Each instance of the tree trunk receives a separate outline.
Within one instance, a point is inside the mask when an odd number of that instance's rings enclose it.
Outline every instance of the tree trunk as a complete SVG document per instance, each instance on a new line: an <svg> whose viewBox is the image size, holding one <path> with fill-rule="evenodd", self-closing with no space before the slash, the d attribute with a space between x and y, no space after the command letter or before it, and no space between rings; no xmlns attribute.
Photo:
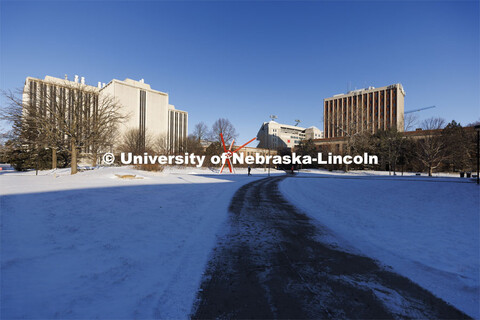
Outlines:
<svg viewBox="0 0 480 320"><path fill-rule="evenodd" d="M91 164L93 168L94 167L97 165L97 150L92 150L91 153L92 151L92 155L91 162L92 160ZM96 149L95 147L94 149Z"/></svg>
<svg viewBox="0 0 480 320"><path fill-rule="evenodd" d="M432 176L433 169L431 168L433 167L429 167L428 170L428 176Z"/></svg>
<svg viewBox="0 0 480 320"><path fill-rule="evenodd" d="M56 148L52 148L52 169L56 169L57 167L57 150Z"/></svg>
<svg viewBox="0 0 480 320"><path fill-rule="evenodd" d="M36 153L36 158L35 163L36 175L38 175L39 169L39 149L37 146Z"/></svg>
<svg viewBox="0 0 480 320"><path fill-rule="evenodd" d="M71 173L72 175L77 173L77 153L76 142L74 138L71 138Z"/></svg>

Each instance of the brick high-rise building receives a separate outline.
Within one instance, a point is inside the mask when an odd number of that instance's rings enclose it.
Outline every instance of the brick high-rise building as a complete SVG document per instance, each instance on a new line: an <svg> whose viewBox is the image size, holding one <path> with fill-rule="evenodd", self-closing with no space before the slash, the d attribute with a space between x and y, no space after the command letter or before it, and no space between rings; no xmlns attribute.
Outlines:
<svg viewBox="0 0 480 320"><path fill-rule="evenodd" d="M325 138L345 137L361 132L369 131L373 133L379 130L386 130L391 128L395 128L399 131L404 131L404 102L405 92L401 84L395 84L393 85L377 88L372 87L351 91L346 94L338 94L330 98L324 99L324 134Z"/></svg>

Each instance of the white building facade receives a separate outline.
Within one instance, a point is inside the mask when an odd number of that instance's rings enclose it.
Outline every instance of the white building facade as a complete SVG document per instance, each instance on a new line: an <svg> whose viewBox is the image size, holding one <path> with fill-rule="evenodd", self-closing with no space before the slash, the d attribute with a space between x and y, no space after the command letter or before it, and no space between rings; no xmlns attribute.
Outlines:
<svg viewBox="0 0 480 320"><path fill-rule="evenodd" d="M131 129L139 129L140 133L144 140L146 135L156 138L160 138L164 141L166 150L170 152L178 152L184 147L186 139L188 135L188 113L185 111L177 110L173 105L169 104L169 97L167 93L151 89L149 84L144 83L143 79L138 81L127 78L123 81L115 79L111 81L100 89L100 93L108 94L112 96L122 105L125 115L129 116L128 121L121 125L121 133Z"/></svg>
<svg viewBox="0 0 480 320"><path fill-rule="evenodd" d="M279 149L286 148L292 148L300 143L301 140L310 139L319 139L323 138L323 132L314 126L307 128L305 128L293 125L281 124L274 121L264 122L262 126L257 134L257 138L260 142L257 147L260 148Z"/></svg>
<svg viewBox="0 0 480 320"><path fill-rule="evenodd" d="M181 151L188 135L188 113L177 109L169 103L169 97L167 93L154 90L142 80L138 81L130 79L121 80L113 79L107 84L98 83L97 87L86 85L84 77L75 76L73 81L67 79L66 75L64 79L48 76L43 79L30 77L26 78L23 94L23 100L28 102L32 105L31 99L36 99L46 96L53 97L42 92L58 92L68 96L68 92L63 93L64 89L73 85L80 90L84 90L97 95L108 95L121 105L121 112L129 118L119 126L118 144L120 144L123 134L131 129L138 129L145 144L146 134L155 139L160 138L165 144L165 149L172 153ZM41 109L41 102L37 105Z"/></svg>

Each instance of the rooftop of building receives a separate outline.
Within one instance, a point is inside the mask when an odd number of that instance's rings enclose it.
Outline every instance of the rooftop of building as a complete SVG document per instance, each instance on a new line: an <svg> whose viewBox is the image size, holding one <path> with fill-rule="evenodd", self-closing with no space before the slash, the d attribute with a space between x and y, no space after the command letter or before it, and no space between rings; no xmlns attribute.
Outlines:
<svg viewBox="0 0 480 320"><path fill-rule="evenodd" d="M114 83L116 83L136 88L138 88L155 93L167 96L169 95L167 93L152 89L150 85L146 83L145 83L144 79L137 80L129 79L131 78L127 78L124 80L113 79L105 85L102 86L101 90L102 90L110 85Z"/></svg>
<svg viewBox="0 0 480 320"><path fill-rule="evenodd" d="M282 124L272 120L268 122L264 122L263 125L264 127L267 123L269 125L274 125L280 127L288 128L291 129L295 129L301 131L305 130L305 128L298 126L294 125Z"/></svg>
<svg viewBox="0 0 480 320"><path fill-rule="evenodd" d="M167 96L167 93L152 89L149 84L145 83L144 79L136 80L128 78L124 80L113 79L106 84L101 82L97 82L97 86L90 85L86 83L85 77L81 76L75 75L73 79L69 79L67 75L62 78L46 75L44 79L37 78L28 76L25 83L32 80L58 84L59 85L66 85L64 86L75 84L82 85L91 88L102 90L113 83L118 83L129 86L142 89Z"/></svg>
<svg viewBox="0 0 480 320"><path fill-rule="evenodd" d="M30 81L35 81L42 82L59 85L60 86L69 86L76 85L90 89L98 90L98 88L97 87L86 84L85 79L84 77L80 77L76 75L74 79L72 80L68 79L66 75L63 79L47 75L46 75L44 79L37 78L28 76L25 81L25 85Z"/></svg>
<svg viewBox="0 0 480 320"><path fill-rule="evenodd" d="M331 97L324 99L325 100L336 99L340 97L347 96L353 96L365 93L373 92L397 87L399 88L401 93L405 96L405 91L401 83L398 83L394 84L377 88L370 86L366 88L357 89L349 91L345 93L336 94Z"/></svg>
<svg viewBox="0 0 480 320"><path fill-rule="evenodd" d="M294 125L282 124L272 120L271 121L263 123L262 127L268 124L272 124L281 128L293 129L293 130L305 132L303 131L310 129L315 131L316 130L321 131L320 129L315 126L311 126L307 128L302 127Z"/></svg>
<svg viewBox="0 0 480 320"><path fill-rule="evenodd" d="M406 137L423 137L441 134L444 129L424 129L418 128L416 129L417 130L400 132L400 134ZM349 137L341 136L343 137L324 138L318 139L314 139L315 142L343 142L349 139L347 138ZM462 128L468 133L473 133L476 129L472 126L467 126Z"/></svg>

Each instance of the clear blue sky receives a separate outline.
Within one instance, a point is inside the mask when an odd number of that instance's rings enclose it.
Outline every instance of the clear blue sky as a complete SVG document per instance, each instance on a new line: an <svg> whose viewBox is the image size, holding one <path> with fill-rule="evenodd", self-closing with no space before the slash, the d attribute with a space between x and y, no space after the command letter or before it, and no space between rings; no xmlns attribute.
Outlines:
<svg viewBox="0 0 480 320"><path fill-rule="evenodd" d="M455 119L465 125L480 118L479 1L405 1L391 2L369 1L244 2L196 1L167 2L153 1L125 1L49 2L1 1L1 56L0 89L22 88L26 76L43 77L47 75L61 77L65 74L85 76L88 84L126 78L143 79L155 89L169 93L171 104L189 112L190 132L196 123L203 121L210 125L219 117L228 117L240 133L240 143L255 136L262 122L268 120L269 114L276 114L279 122L294 124L294 119L300 119L302 127L314 125L322 129L323 99L355 88L402 83L406 91L405 110L434 105L438 108L419 112L421 118L440 116L449 121Z"/></svg>

